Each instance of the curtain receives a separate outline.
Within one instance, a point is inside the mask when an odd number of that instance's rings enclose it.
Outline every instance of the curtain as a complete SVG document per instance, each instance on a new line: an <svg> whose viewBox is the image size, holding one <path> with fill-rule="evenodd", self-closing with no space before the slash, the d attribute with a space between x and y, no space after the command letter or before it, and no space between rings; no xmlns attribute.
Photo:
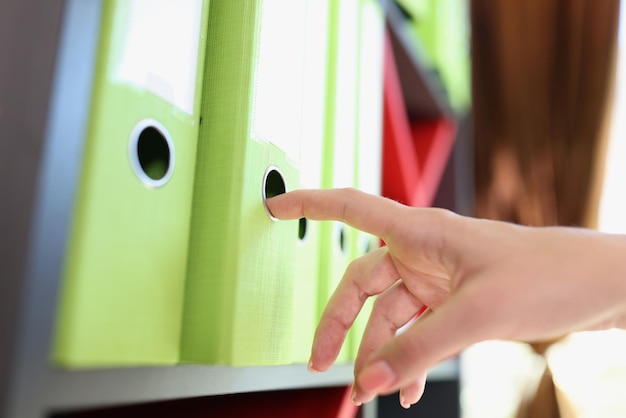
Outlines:
<svg viewBox="0 0 626 418"><path fill-rule="evenodd" d="M594 227L596 222L613 91L616 61L619 0L471 0L472 50L472 94L474 119L476 216L538 226L561 225ZM523 401L518 412L518 418L538 417L553 418L566 416L562 402L557 402L557 393L548 366L533 396ZM531 344L538 355L544 355L552 342Z"/></svg>
<svg viewBox="0 0 626 418"><path fill-rule="evenodd" d="M619 0L532 0L518 1L496 0L471 0L472 33L472 75L476 154L476 216L513 221L533 225L574 225L594 226L593 214L597 205L597 185L606 142L603 133L612 96L618 28Z"/></svg>

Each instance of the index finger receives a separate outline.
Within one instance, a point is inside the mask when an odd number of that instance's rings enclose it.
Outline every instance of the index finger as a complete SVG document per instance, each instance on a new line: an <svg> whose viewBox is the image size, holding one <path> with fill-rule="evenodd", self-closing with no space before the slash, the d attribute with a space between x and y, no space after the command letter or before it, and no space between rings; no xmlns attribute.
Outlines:
<svg viewBox="0 0 626 418"><path fill-rule="evenodd" d="M267 207L273 216L283 220L296 219L304 217L313 220L334 220L343 222L353 227L384 239L387 235L397 217L397 212L406 207L398 203L386 198L365 193L355 189L346 188L338 189L298 190L283 194L267 199Z"/></svg>

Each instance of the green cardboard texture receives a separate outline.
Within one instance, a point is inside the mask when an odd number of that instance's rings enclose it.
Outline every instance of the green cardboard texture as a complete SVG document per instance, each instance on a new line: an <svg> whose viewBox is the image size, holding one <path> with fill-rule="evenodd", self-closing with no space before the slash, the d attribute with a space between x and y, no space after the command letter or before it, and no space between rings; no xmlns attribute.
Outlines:
<svg viewBox="0 0 626 418"><path fill-rule="evenodd" d="M380 195L382 182L382 129L383 107L382 101L383 93L383 58L385 30L385 20L382 8L377 0L361 0L361 5L359 45L359 62L360 74L358 83L358 117L357 138L355 150L355 169L356 185L359 189L371 194ZM348 336L349 340L351 358L355 359L373 305L372 298L370 298L355 321ZM380 246L378 238L361 231L357 231L355 257L359 257Z"/></svg>
<svg viewBox="0 0 626 418"><path fill-rule="evenodd" d="M294 266L298 221L276 222L266 212L263 201L263 178L268 169L274 167L281 172L287 191L298 186L298 170L306 1L253 1L211 0L202 111L202 125L200 129L181 348L181 361L191 363L228 364L237 366L283 364L292 362Z"/></svg>
<svg viewBox="0 0 626 418"><path fill-rule="evenodd" d="M329 0L309 0L307 4L305 63L302 121L300 157L299 188L320 188L322 184L322 160L324 143L327 66L329 34ZM303 220L299 221L302 228L296 246L296 261L294 269L294 300L293 309L294 325L292 342L293 346L292 363L304 363L308 362L316 326L319 320L320 312L318 308L320 232L320 222Z"/></svg>
<svg viewBox="0 0 626 418"><path fill-rule="evenodd" d="M104 3L98 66L95 76L91 116L86 140L83 169L69 244L52 358L55 364L66 367L97 367L135 365L172 364L178 361L186 267L200 105L200 89L203 71L208 2L190 0L175 3L119 0Z"/></svg>
<svg viewBox="0 0 626 418"><path fill-rule="evenodd" d="M329 23L330 33L328 67L325 145L324 146L322 186L326 188L355 187L355 148L358 122L357 83L359 71L358 65L359 47L358 43L359 31L359 16L360 0L342 0L331 3ZM340 280L347 267L354 257L356 230L339 222L320 222L320 265L318 311L322 312ZM350 358L350 348L347 340L337 358L338 363L348 362Z"/></svg>

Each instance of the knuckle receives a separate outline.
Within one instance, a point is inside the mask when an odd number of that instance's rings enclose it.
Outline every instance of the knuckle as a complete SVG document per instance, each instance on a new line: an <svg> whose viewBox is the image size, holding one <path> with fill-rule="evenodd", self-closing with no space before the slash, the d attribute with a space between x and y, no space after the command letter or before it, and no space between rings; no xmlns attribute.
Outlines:
<svg viewBox="0 0 626 418"><path fill-rule="evenodd" d="M358 196L361 192L353 187L346 187L344 188L338 189L342 196L342 204L343 204L341 212L340 220L344 221L350 216L350 212L352 207L352 203L356 200Z"/></svg>
<svg viewBox="0 0 626 418"><path fill-rule="evenodd" d="M372 314L385 319L387 323L388 322L392 322L389 315L396 303L392 298L386 297L388 295L382 295L377 297L373 304L372 310Z"/></svg>
<svg viewBox="0 0 626 418"><path fill-rule="evenodd" d="M343 280L348 282L344 284L353 288L352 290L358 295L358 299L361 303L365 303L365 302L372 294L362 287L359 283L357 279L359 277L363 274L364 268L364 260L359 258L352 261L348 266L345 271Z"/></svg>

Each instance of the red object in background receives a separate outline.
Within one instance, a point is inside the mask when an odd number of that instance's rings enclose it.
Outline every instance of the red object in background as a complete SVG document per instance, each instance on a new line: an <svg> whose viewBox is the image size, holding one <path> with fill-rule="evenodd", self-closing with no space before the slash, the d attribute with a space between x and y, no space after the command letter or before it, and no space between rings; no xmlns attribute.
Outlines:
<svg viewBox="0 0 626 418"><path fill-rule="evenodd" d="M415 144L415 154L419 169L420 183L418 184L421 189L419 195L423 197L423 201L417 201L415 206L432 206L434 200L453 147L456 130L456 124L449 120L442 118L441 119L426 121L415 121L411 123L411 131L413 143Z"/></svg>
<svg viewBox="0 0 626 418"><path fill-rule="evenodd" d="M431 206L439 186L440 181L451 153L456 131L456 121L444 117L433 119L422 119L410 120L406 108L389 33L386 33L384 60L383 131L383 156L382 195L410 206L422 207Z"/></svg>
<svg viewBox="0 0 626 418"><path fill-rule="evenodd" d="M55 418L128 418L149 417L153 418L168 417L200 418L215 417L247 417L264 418L287 417L310 418L355 418L359 409L350 402L351 387L322 388L289 390L247 393L196 398L160 402L142 405L136 405L73 413L54 415Z"/></svg>

